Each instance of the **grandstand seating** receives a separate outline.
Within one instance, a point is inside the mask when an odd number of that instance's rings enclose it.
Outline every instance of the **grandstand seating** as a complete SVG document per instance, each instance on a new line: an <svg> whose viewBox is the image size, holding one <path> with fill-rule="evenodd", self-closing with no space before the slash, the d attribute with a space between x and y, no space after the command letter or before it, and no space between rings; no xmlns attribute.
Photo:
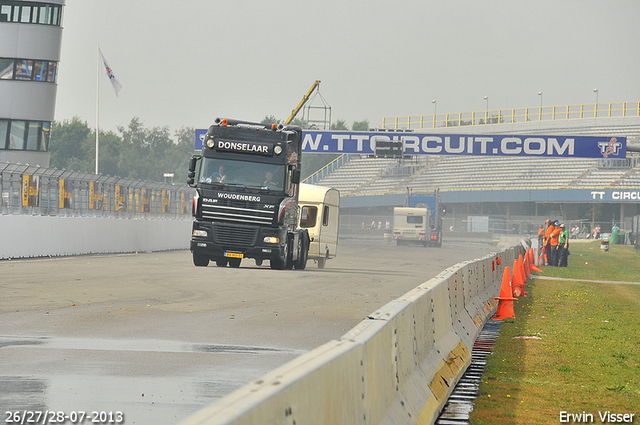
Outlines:
<svg viewBox="0 0 640 425"><path fill-rule="evenodd" d="M624 175L620 178L618 182L616 182L616 187L624 189L636 189L636 190L640 189L640 167L635 168L630 170Z"/></svg>
<svg viewBox="0 0 640 425"><path fill-rule="evenodd" d="M369 194L403 193L409 187L417 191L430 191L438 188L443 191L466 190L523 189L590 189L623 188L640 189L640 160L636 152L628 152L626 156L636 158L625 165L606 164L604 160L577 158L557 158L453 156L419 156L410 161L396 159L359 157L355 154L341 166L318 181L317 184L339 188L343 196ZM491 124L492 134L512 134L519 131L529 134L568 134L588 136L604 135L609 136L625 136L628 142L640 142L640 123L629 119L601 121L596 119L550 123ZM456 132L465 131L477 131L477 127L468 126L443 129Z"/></svg>
<svg viewBox="0 0 640 425"><path fill-rule="evenodd" d="M341 167L317 183L338 188L343 195L364 194L398 193L404 192L408 186L417 191L428 191L437 188L441 190L541 189L589 188L628 187L640 187L640 167L611 169L598 167L598 160L592 159L490 157L456 156L442 156L419 162L411 170L412 174L405 174L406 168L396 159L362 158L353 158ZM395 174L395 169L404 171Z"/></svg>

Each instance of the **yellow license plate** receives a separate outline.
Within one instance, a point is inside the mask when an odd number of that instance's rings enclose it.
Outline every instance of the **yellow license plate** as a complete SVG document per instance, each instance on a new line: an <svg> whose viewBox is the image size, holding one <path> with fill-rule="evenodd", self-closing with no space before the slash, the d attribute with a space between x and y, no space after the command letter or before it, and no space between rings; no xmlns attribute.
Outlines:
<svg viewBox="0 0 640 425"><path fill-rule="evenodd" d="M224 254L225 257L236 258L243 258L243 254L242 253L226 252Z"/></svg>

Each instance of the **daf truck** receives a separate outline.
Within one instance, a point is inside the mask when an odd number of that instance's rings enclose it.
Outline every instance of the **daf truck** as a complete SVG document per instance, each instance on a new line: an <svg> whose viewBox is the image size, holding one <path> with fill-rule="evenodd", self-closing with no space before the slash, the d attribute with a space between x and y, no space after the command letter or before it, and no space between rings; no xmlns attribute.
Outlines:
<svg viewBox="0 0 640 425"><path fill-rule="evenodd" d="M307 263L310 241L308 229L298 227L298 203L300 179L302 141L302 129L296 126L270 125L227 119L216 119L214 125L210 126L204 139L201 153L192 157L189 164L188 184L196 190L193 200L193 221L190 248L195 266L205 267L212 261L219 267L239 267L243 259L252 258L258 266L268 259L271 269L304 269Z"/></svg>

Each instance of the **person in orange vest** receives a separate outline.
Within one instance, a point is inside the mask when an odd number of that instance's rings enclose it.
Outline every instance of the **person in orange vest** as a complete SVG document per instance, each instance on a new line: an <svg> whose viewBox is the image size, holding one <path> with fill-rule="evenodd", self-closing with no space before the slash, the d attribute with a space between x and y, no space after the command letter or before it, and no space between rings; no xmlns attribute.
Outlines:
<svg viewBox="0 0 640 425"><path fill-rule="evenodd" d="M550 235L551 255L550 261L550 265L557 267L558 265L558 259L559 259L558 255L559 253L558 248L559 240L559 236L562 230L562 229L557 221L553 223L554 228Z"/></svg>
<svg viewBox="0 0 640 425"><path fill-rule="evenodd" d="M545 231L543 225L540 225L540 227L538 231L538 244L539 250L541 250L543 245L543 240Z"/></svg>
<svg viewBox="0 0 640 425"><path fill-rule="evenodd" d="M545 265L549 265L551 258L551 253L550 236L554 228L553 223L552 225L551 220L547 219L545 223L547 227L544 235L543 242L545 257Z"/></svg>

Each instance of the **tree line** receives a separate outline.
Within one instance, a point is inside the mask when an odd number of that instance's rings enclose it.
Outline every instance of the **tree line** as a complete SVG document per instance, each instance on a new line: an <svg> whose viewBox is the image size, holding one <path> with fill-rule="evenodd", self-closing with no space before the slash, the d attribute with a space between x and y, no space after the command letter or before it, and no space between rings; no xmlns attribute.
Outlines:
<svg viewBox="0 0 640 425"><path fill-rule="evenodd" d="M138 117L134 117L127 127L117 126L118 134L111 131L105 132L99 131L99 174L149 181L164 182L163 173L175 173L174 182L186 182L188 160L194 152L195 128L183 127L172 135L168 127L146 128ZM77 116L72 119L53 123L50 151L50 167L85 172L95 172L95 152L96 144L95 131Z"/></svg>
<svg viewBox="0 0 640 425"><path fill-rule="evenodd" d="M172 134L168 127L160 127L146 128L140 118L134 117L127 127L117 126L117 133L99 131L99 174L156 182L165 182L164 173L174 173L174 183L181 184L186 182L188 161L195 152L195 129L191 127L183 127ZM77 117L71 119L53 123L50 151L50 167L55 168L91 173L95 172L95 129L91 129L86 122ZM336 158L336 154L303 155L302 177L305 178ZM352 130L369 130L369 120L353 122ZM332 130L348 130L345 120L338 120L330 126ZM267 125L281 121L272 116L266 116L261 123ZM307 123L297 118L292 124L307 128Z"/></svg>

